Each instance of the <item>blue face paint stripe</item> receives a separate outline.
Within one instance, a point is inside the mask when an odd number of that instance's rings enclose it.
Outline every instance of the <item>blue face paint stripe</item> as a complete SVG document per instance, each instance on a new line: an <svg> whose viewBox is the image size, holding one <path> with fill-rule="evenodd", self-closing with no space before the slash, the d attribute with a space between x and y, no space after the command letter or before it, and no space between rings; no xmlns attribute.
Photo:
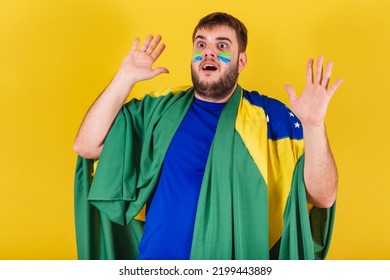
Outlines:
<svg viewBox="0 0 390 280"><path fill-rule="evenodd" d="M193 52L192 56L193 58L193 62L201 61L202 59L202 53L198 51L194 52Z"/></svg>
<svg viewBox="0 0 390 280"><path fill-rule="evenodd" d="M231 53L223 52L219 52L218 59L219 60L225 63L227 63L231 62L231 59L228 58L228 56L231 56ZM193 62L201 61L203 59L201 53L202 52L194 52L193 55Z"/></svg>
<svg viewBox="0 0 390 280"><path fill-rule="evenodd" d="M226 63L228 63L232 61L228 58L223 56L218 56L218 59L223 62Z"/></svg>
<svg viewBox="0 0 390 280"><path fill-rule="evenodd" d="M196 56L193 58L193 62L201 61L202 60L202 56Z"/></svg>

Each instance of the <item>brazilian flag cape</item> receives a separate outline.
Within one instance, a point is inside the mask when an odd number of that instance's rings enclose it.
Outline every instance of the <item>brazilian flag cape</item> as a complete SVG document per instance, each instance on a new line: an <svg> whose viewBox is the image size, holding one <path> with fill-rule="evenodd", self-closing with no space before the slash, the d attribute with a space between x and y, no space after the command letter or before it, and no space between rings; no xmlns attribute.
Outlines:
<svg viewBox="0 0 390 280"><path fill-rule="evenodd" d="M250 259L325 259L329 247L334 219L335 205L327 209L316 208L307 203L303 174L304 157L303 140L289 137L274 140L270 135L285 124L268 120L280 117L267 109L268 98L257 93L249 93L238 86L222 112L210 151L201 188L196 216L191 253L191 259L215 260ZM78 259L136 259L138 254L138 244L142 236L145 221L144 206L157 186L165 154L176 131L189 108L194 97L194 88L185 87L165 90L146 95L142 100L133 100L122 107L106 139L102 153L98 162L78 157L75 176L75 216ZM253 106L243 94L256 94L262 101L262 106ZM171 217L160 217L167 220Z"/></svg>

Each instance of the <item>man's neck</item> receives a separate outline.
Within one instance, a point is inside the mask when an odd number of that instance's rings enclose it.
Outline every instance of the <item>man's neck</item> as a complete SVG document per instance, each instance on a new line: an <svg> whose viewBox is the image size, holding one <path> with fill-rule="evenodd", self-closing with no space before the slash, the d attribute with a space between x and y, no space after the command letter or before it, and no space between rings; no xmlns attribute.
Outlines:
<svg viewBox="0 0 390 280"><path fill-rule="evenodd" d="M235 91L237 87L237 83L236 83L232 91L226 96L221 99L216 99L212 97L206 97L202 95L200 95L195 89L195 97L200 100L209 102L220 103L224 103L228 102L231 97Z"/></svg>

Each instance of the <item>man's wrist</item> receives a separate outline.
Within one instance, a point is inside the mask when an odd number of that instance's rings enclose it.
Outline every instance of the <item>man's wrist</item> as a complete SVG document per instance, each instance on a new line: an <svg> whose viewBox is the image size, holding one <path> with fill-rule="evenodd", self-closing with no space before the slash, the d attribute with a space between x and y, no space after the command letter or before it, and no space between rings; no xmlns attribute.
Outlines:
<svg viewBox="0 0 390 280"><path fill-rule="evenodd" d="M317 131L321 131L325 130L325 123L323 122L317 123L319 124L314 124L306 123L302 122L302 129L305 131L313 131L313 132Z"/></svg>
<svg viewBox="0 0 390 280"><path fill-rule="evenodd" d="M137 82L133 74L130 72L119 69L114 78L119 84L131 86L131 87L135 85Z"/></svg>

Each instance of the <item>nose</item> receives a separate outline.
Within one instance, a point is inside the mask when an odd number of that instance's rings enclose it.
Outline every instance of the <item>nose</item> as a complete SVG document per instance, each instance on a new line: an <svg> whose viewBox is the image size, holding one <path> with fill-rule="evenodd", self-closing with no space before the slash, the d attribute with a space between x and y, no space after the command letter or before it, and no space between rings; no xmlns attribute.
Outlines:
<svg viewBox="0 0 390 280"><path fill-rule="evenodd" d="M215 51L211 48L207 48L206 50L205 48L204 54L205 58L215 58L216 56L216 55Z"/></svg>

